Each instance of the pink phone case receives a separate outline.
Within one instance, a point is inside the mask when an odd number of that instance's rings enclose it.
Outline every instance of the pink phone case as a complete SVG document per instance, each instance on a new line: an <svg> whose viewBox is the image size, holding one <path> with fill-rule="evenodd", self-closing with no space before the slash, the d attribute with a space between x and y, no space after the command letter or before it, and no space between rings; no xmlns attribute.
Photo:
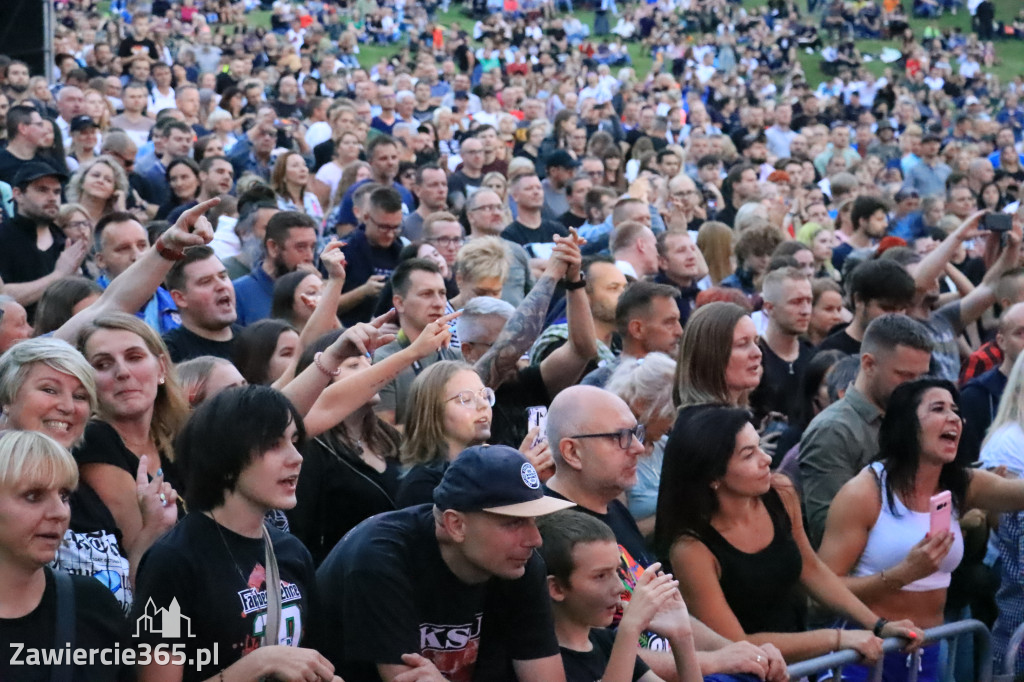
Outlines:
<svg viewBox="0 0 1024 682"><path fill-rule="evenodd" d="M935 495L930 498L930 533L934 535L941 532L949 532L951 523L951 493L948 491L944 491Z"/></svg>

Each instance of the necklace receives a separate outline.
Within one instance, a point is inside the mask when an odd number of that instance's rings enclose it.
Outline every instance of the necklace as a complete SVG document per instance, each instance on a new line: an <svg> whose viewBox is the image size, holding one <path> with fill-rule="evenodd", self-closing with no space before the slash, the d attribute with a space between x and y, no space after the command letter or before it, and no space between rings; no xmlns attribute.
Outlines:
<svg viewBox="0 0 1024 682"><path fill-rule="evenodd" d="M221 526L215 518L212 511L205 512L209 517L213 521L224 546L238 574L244 583L248 584L248 579L238 564L234 556L223 532Z"/></svg>

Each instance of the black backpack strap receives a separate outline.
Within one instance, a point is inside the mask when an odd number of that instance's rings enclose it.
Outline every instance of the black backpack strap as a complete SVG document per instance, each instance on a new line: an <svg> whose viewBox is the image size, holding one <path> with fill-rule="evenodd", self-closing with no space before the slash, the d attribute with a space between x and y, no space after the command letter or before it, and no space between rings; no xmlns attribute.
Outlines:
<svg viewBox="0 0 1024 682"><path fill-rule="evenodd" d="M65 650L66 646L70 647L70 651L74 653L75 641L76 607L73 583L70 575L60 570L53 570L47 567L54 577L56 596L56 619L54 649L58 651ZM73 670L69 660L65 664L54 666L51 671L50 682L71 682Z"/></svg>

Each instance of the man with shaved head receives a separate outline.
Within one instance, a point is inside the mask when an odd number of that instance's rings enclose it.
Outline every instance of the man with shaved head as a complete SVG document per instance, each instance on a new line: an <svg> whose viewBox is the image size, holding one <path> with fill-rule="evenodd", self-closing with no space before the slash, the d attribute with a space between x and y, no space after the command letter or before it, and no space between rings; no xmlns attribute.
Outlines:
<svg viewBox="0 0 1024 682"><path fill-rule="evenodd" d="M614 532L621 553L620 574L625 588L655 560L647 550L641 533L619 496L635 484L638 458L644 454L645 427L638 423L628 405L617 396L597 387L578 385L562 390L552 401L547 418L547 435L556 471L545 486L549 495L575 502L580 510L605 522ZM699 621L690 617L703 674L753 673L762 679L785 679L785 664L779 651L771 644L758 647L747 642L732 643L716 634ZM639 650L641 657L658 676L671 677L674 662L668 650L658 650L657 635L647 632L646 647Z"/></svg>

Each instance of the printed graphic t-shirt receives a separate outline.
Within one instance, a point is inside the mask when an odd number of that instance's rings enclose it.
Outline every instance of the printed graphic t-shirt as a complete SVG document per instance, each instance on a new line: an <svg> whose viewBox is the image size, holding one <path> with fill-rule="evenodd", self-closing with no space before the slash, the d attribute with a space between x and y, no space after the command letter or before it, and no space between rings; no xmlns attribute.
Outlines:
<svg viewBox="0 0 1024 682"><path fill-rule="evenodd" d="M446 679L455 682L512 680L510 661L545 658L558 653L543 562L535 551L522 577L512 581L495 578L473 586L460 581L443 561L435 534L432 505L426 504L372 517L353 529L332 551L316 573L324 622L313 645L334 664L344 680L377 680L376 664L402 664L401 654L418 653L431 660Z"/></svg>
<svg viewBox="0 0 1024 682"><path fill-rule="evenodd" d="M129 622L128 638L132 644L183 644L187 662L183 669L183 681L208 679L260 646L265 631L267 598L264 544L262 540L241 536L219 525L203 513L191 513L146 552L138 569L134 607ZM311 555L291 534L269 528L281 579L281 620L276 644L300 647L308 623L313 622L311 612L315 577ZM217 649L217 664L199 668L199 649L212 650L215 645Z"/></svg>

